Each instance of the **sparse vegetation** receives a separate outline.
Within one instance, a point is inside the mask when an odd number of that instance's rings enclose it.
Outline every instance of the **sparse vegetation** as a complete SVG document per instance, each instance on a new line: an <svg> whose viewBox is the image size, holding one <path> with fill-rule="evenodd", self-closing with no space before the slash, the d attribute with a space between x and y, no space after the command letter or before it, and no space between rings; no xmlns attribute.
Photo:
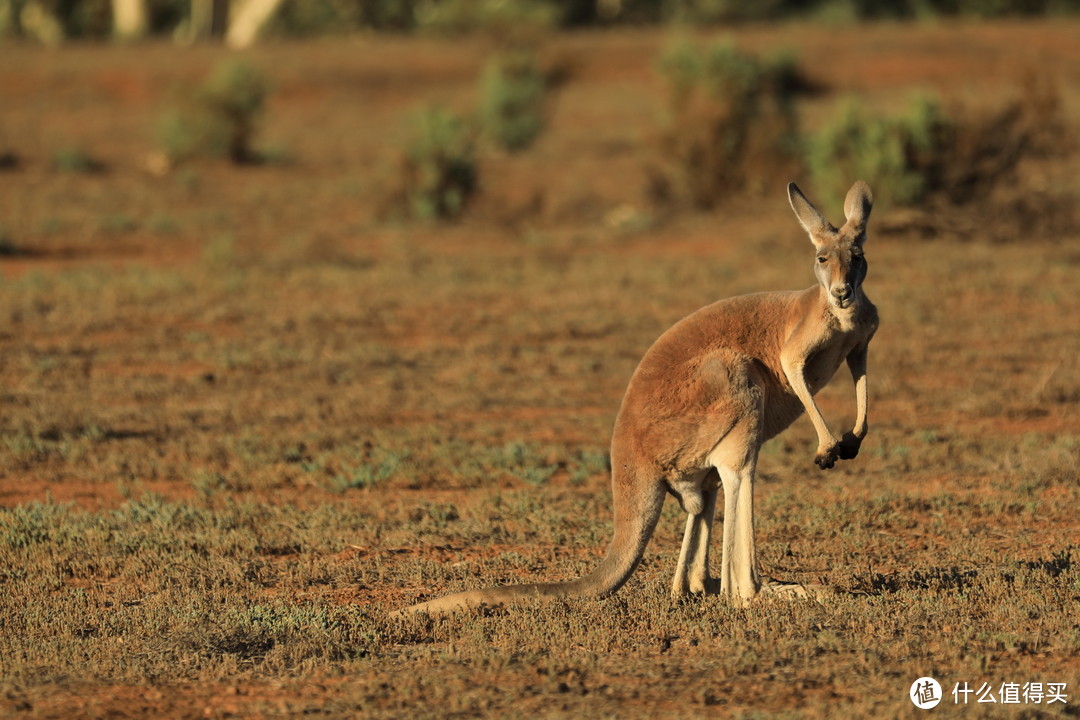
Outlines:
<svg viewBox="0 0 1080 720"><path fill-rule="evenodd" d="M422 31L451 35L481 32L500 43L515 47L527 45L550 30L559 16L555 4L541 0L520 0L513 2L502 0L446 0L418 4L415 18L417 26Z"/></svg>
<svg viewBox="0 0 1080 720"><path fill-rule="evenodd" d="M269 24L269 35L295 37L387 30L395 31L480 32L538 22L566 27L619 24L633 25L675 23L708 26L724 23L767 22L813 19L830 23L872 20L919 20L956 17L987 18L1066 16L1080 12L1078 0L802 0L765 0L749 3L732 0L626 0L622 2L594 2L583 0L308 0L280 4ZM12 0L0 7L0 37L21 36L57 43L65 39L108 39L113 31L110 0L82 0L74 2ZM190 0L154 0L148 3L149 32L160 37L174 37L190 27Z"/></svg>
<svg viewBox="0 0 1080 720"><path fill-rule="evenodd" d="M421 220L450 219L460 215L477 186L477 168L474 152L474 131L462 117L445 108L431 106L412 115L412 131L402 162L401 190L396 201L403 204L408 214Z"/></svg>
<svg viewBox="0 0 1080 720"><path fill-rule="evenodd" d="M18 250L14 243L9 230L8 230L2 225L0 225L0 256L9 256L17 254Z"/></svg>
<svg viewBox="0 0 1080 720"><path fill-rule="evenodd" d="M789 175L798 162L797 121L793 104L798 68L792 56L784 53L766 61L741 52L727 42L702 48L684 41L667 48L659 60L658 68L668 84L669 112L660 144L664 162L670 167L666 174L654 177L654 195L658 198L683 197L698 208L708 208L736 193L757 192Z"/></svg>
<svg viewBox="0 0 1080 720"><path fill-rule="evenodd" d="M934 195L954 204L969 202L979 194L1012 179L1021 161L1066 147L1070 142L1062 129L1059 92L1047 78L1031 77L1014 97L995 109L965 107L954 103L948 111L936 100L920 96L904 116L875 118L852 99L842 105L833 120L808 142L808 165L815 182L835 200L841 199L848 177L866 177L873 186L883 188L881 199L896 205L914 205Z"/></svg>
<svg viewBox="0 0 1080 720"><path fill-rule="evenodd" d="M169 112L162 121L161 138L164 151L174 161L200 157L221 158L237 163L248 163L258 161L261 156L255 146L255 139L269 85L263 73L253 65L243 60L226 60L216 66L204 84L197 88L185 91L177 107Z"/></svg>
<svg viewBox="0 0 1080 720"><path fill-rule="evenodd" d="M857 100L851 100L842 105L835 118L808 142L808 166L816 186L821 187L833 205L842 200L846 182L852 177L866 178L872 187L882 188L876 193L885 205L909 205L924 199L933 188L933 173L942 162L952 134L952 127L941 111L937 103L927 99L918 99L907 116L891 118L870 118Z"/></svg>
<svg viewBox="0 0 1080 720"><path fill-rule="evenodd" d="M510 151L519 151L529 146L540 132L544 123L544 105L547 92L547 79L534 52L522 49L504 51L495 55L486 63L482 77L480 117L485 132L500 146Z"/></svg>
<svg viewBox="0 0 1080 720"><path fill-rule="evenodd" d="M57 171L71 173L91 174L103 171L105 167L102 162L83 150L76 148L63 148L55 153L53 157L53 166Z"/></svg>

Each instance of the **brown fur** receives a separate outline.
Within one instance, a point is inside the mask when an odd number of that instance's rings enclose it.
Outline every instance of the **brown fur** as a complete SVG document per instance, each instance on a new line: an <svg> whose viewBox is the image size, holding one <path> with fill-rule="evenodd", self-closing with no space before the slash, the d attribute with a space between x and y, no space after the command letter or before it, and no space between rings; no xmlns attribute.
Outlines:
<svg viewBox="0 0 1080 720"><path fill-rule="evenodd" d="M603 560L591 574L569 582L512 586L459 593L411 606L401 612L445 612L487 605L497 605L528 597L603 596L615 592L633 573L655 528L666 492L675 495L689 516L672 593L720 592L743 604L762 592L806 594L802 587L761 582L757 574L753 532L753 480L758 452L763 442L783 431L805 410L818 432L819 444L814 462L824 470L840 459L854 458L866 433L866 349L878 325L876 309L860 290L866 269L861 250L873 197L864 182L853 185L845 203L846 224L838 230L826 221L793 184L789 184L789 201L817 249L814 268L819 284L802 291L758 293L721 300L694 313L667 330L646 353L632 377L617 417L611 446L614 537ZM856 383L857 417L855 428L840 441L831 434L812 399L846 360ZM722 485L725 501L723 554L719 582L709 577L708 548L715 506Z"/></svg>

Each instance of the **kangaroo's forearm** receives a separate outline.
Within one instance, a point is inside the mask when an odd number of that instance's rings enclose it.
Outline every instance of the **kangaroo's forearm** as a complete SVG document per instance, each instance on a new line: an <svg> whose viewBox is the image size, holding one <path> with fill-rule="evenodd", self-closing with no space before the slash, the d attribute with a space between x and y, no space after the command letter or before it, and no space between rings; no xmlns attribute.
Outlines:
<svg viewBox="0 0 1080 720"><path fill-rule="evenodd" d="M868 399L867 382L865 374L856 379L856 394L857 412L855 424L853 430L853 434L857 437L861 439L865 437L868 431Z"/></svg>
<svg viewBox="0 0 1080 720"><path fill-rule="evenodd" d="M803 365L794 363L783 363L783 369L792 389L801 402L816 431L820 447L824 448L829 447L837 442L828 427L820 411L806 382Z"/></svg>
<svg viewBox="0 0 1080 720"><path fill-rule="evenodd" d="M853 435L861 440L866 436L868 429L867 349L865 345L850 353L847 360L854 381L857 407L855 424L853 430Z"/></svg>

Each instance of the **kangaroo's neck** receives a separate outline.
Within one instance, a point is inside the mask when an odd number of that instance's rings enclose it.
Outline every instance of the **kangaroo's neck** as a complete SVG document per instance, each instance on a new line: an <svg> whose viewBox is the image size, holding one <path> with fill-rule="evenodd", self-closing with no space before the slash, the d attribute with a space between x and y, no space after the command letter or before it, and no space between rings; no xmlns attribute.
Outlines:
<svg viewBox="0 0 1080 720"><path fill-rule="evenodd" d="M868 315L868 310L872 311L873 306L860 287L855 290L854 298L850 304L842 308L830 301L828 290L819 284L816 288L809 289L807 293L812 293L816 304L821 314L831 320L830 325L841 332L846 333L856 330Z"/></svg>

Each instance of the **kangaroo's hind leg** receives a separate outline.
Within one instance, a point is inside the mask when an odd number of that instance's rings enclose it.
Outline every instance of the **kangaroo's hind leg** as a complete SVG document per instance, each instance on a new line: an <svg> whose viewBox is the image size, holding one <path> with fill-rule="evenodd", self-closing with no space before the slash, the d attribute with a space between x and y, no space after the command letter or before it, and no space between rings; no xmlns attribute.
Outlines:
<svg viewBox="0 0 1080 720"><path fill-rule="evenodd" d="M688 513L680 555L672 587L672 596L677 598L691 593L700 594L717 593L720 584L709 575L708 551L719 488L718 476L711 470L704 478L702 490L703 501L701 511L695 514Z"/></svg>
<svg viewBox="0 0 1080 720"><path fill-rule="evenodd" d="M683 511L687 513L687 521L677 566L672 586L672 597L676 598L684 596L691 592L689 570L697 563L696 558L701 540L702 519L707 516L710 525L714 511L715 497L711 497L705 486L704 481L708 473L704 470L668 481L669 492L677 498Z"/></svg>
<svg viewBox="0 0 1080 720"><path fill-rule="evenodd" d="M709 549L719 490L720 481L717 473L710 471L706 478L704 491L705 505L703 512L694 518L696 530L695 537L696 545L689 571L689 585L691 593L714 594L719 592L719 581L711 577L709 571Z"/></svg>
<svg viewBox="0 0 1080 720"><path fill-rule="evenodd" d="M761 444L765 410L764 393L754 372L745 366L738 383L733 383L733 398L737 411L737 421L710 453L709 461L719 475L724 493L723 537L720 580L720 593L730 598L735 605L744 606L759 593L762 585L757 570L754 530L754 484L757 460Z"/></svg>
<svg viewBox="0 0 1080 720"><path fill-rule="evenodd" d="M741 463L722 463L717 467L722 479L725 498L721 568L721 594L728 596L737 606L744 606L758 594L761 584L757 571L753 511L753 487L756 457L752 457Z"/></svg>

